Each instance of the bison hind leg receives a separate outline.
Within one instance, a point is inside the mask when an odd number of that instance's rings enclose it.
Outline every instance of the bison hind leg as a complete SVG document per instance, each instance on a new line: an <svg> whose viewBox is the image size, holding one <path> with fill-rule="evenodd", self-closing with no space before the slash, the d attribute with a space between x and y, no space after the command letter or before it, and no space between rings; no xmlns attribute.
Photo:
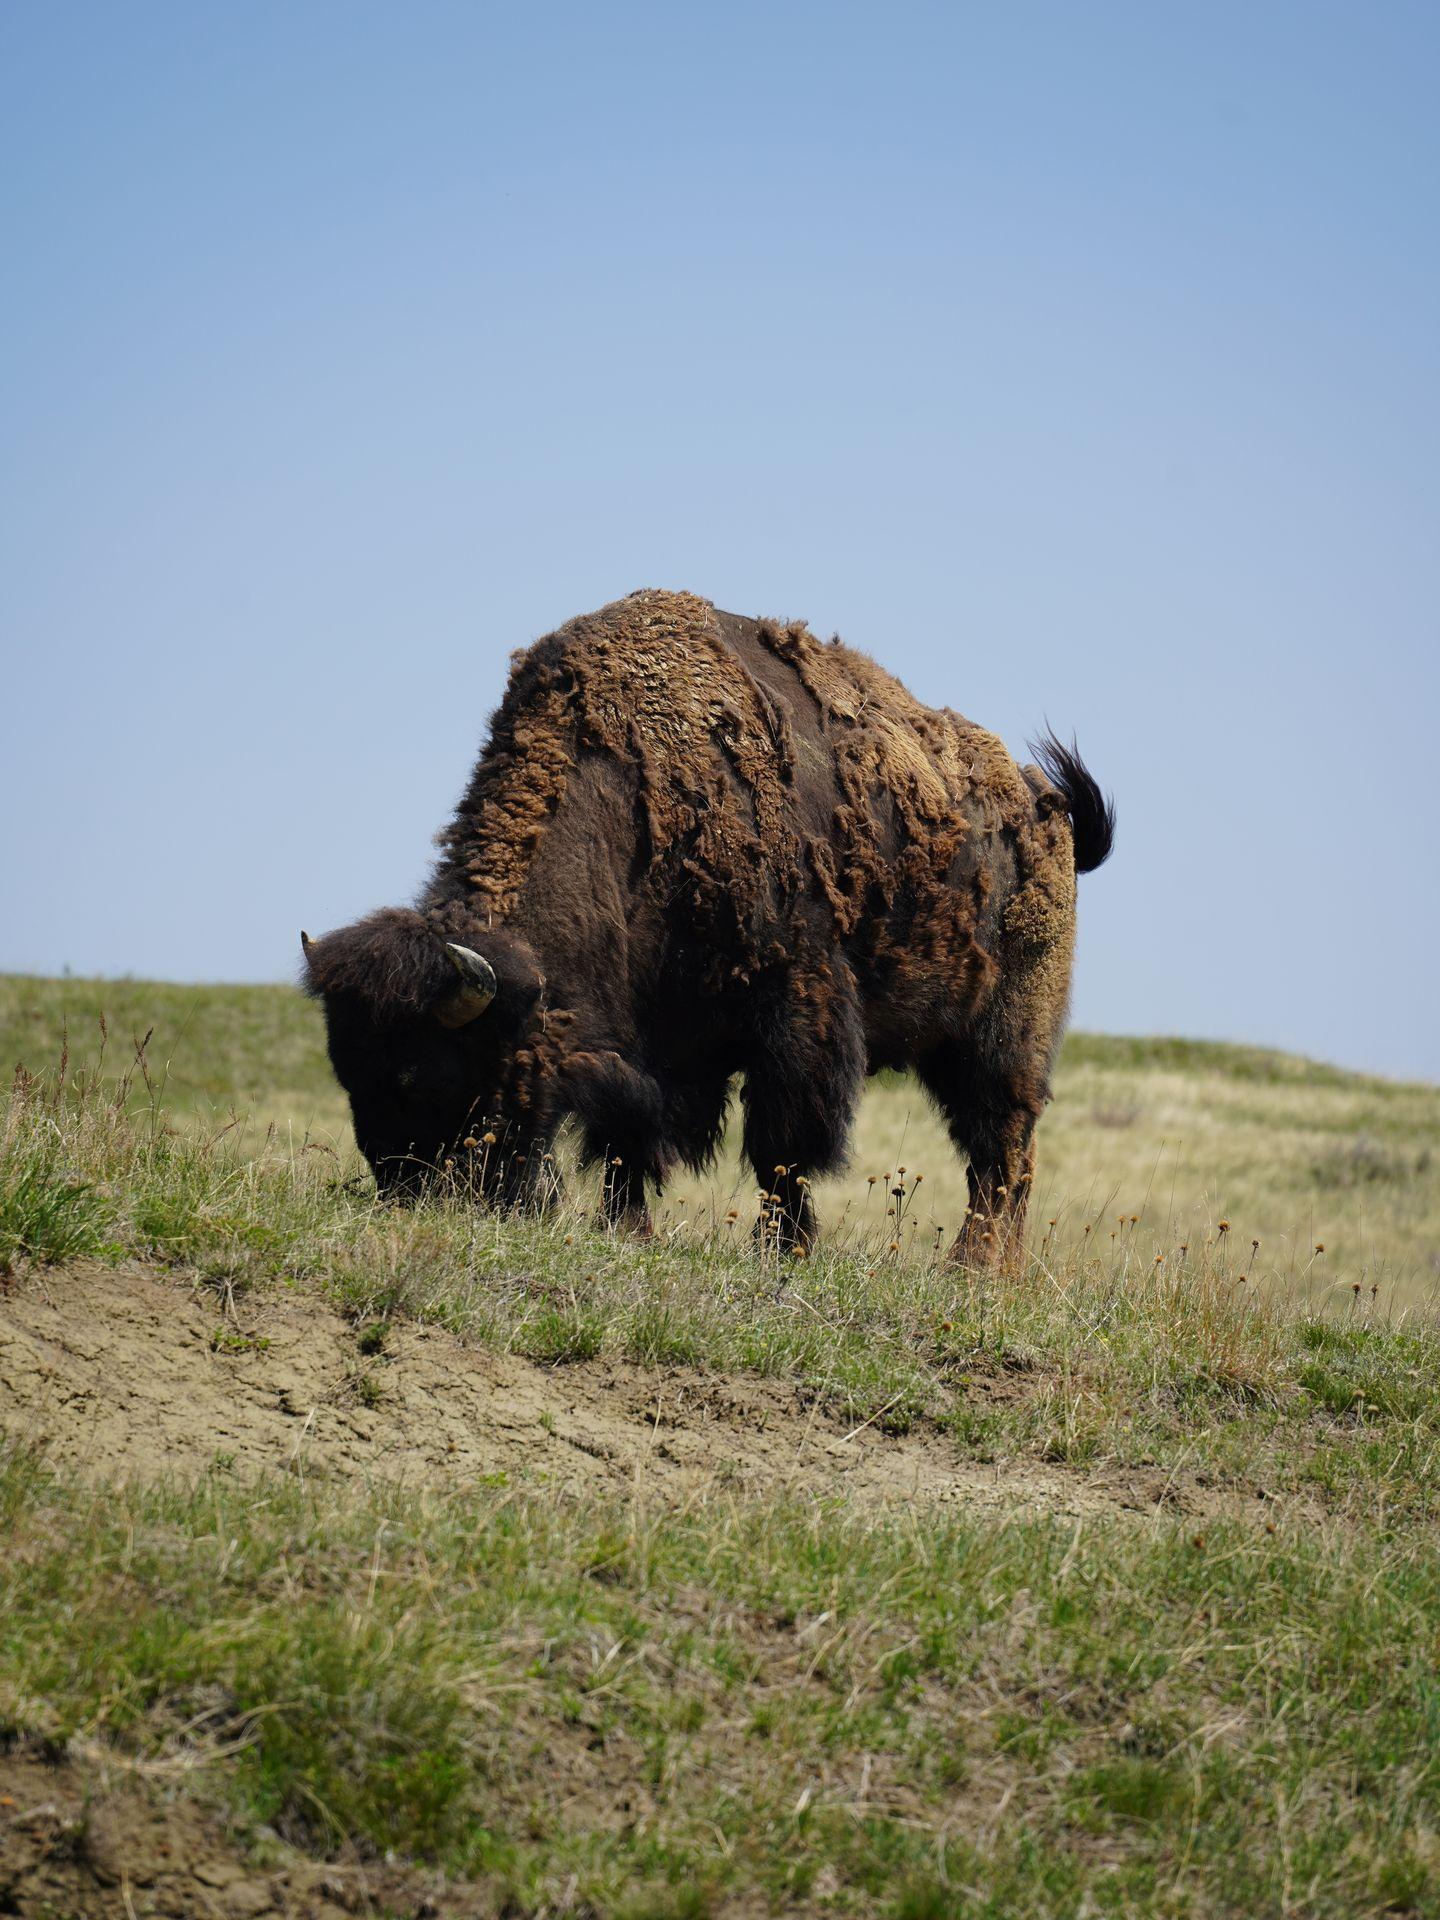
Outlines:
<svg viewBox="0 0 1440 1920"><path fill-rule="evenodd" d="M1047 1096L1048 1061L1014 1062L1006 1070L970 1046L948 1043L919 1062L919 1077L941 1111L953 1143L967 1157L968 1207L963 1225L950 1251L950 1258L972 1269L1017 1269L1023 1261L1026 1218L1035 1168L1034 1131Z"/></svg>

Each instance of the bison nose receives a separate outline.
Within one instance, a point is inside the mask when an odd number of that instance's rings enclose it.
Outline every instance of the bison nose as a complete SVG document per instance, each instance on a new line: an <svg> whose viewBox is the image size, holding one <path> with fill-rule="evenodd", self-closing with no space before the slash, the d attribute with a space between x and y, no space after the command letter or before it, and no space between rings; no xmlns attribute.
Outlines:
<svg viewBox="0 0 1440 1920"><path fill-rule="evenodd" d="M387 1200L402 1202L418 1198L423 1188L425 1171L407 1154L370 1156L378 1193Z"/></svg>

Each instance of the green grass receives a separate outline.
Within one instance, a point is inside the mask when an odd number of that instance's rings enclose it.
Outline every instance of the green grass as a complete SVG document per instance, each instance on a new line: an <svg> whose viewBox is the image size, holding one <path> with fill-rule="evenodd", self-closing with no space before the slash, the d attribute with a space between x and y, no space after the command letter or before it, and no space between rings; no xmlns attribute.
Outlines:
<svg viewBox="0 0 1440 1920"><path fill-rule="evenodd" d="M18 1061L36 1069L54 1064L67 1038L74 1058L90 1063L101 1053L100 1021L107 1025L103 1069L112 1081L134 1071L136 1046L150 1035L146 1059L168 1110L177 1115L199 1113L218 1126L237 1114L262 1135L268 1125L336 1129L344 1120L344 1102L330 1075L319 1011L295 989L271 986L196 986L133 980L100 981L0 975L0 1061L7 1072ZM138 1099L147 1098L142 1076L133 1076Z"/></svg>
<svg viewBox="0 0 1440 1920"><path fill-rule="evenodd" d="M596 1232L585 1195L546 1219L494 1218L457 1205L380 1209L342 1139L303 1119L334 1109L312 1009L280 990L248 989L232 1022L223 990L107 988L107 1054L57 1063L63 1022L78 1056L86 985L10 981L6 1026L39 1076L16 1081L0 1132L0 1271L61 1301L74 1258L162 1268L215 1304L208 1365L240 1357L261 1381L270 1356L229 1310L247 1295L335 1305L354 1325L356 1403L384 1404L400 1321L427 1321L556 1371L623 1363L666 1378L758 1375L787 1383L802 1410L915 1443L959 1469L1045 1473L1118 1495L1066 1515L914 1500L865 1507L838 1492L751 1493L725 1480L675 1506L645 1488L583 1500L537 1475L466 1486L239 1479L206 1447L188 1481L107 1491L53 1470L13 1435L0 1458L0 1744L112 1770L138 1761L225 1819L240 1851L383 1860L466 1883L510 1916L814 1913L903 1916L1417 1915L1440 1911L1440 1560L1440 1335L1417 1256L1396 1276L1299 1245L1271 1246L1168 1201L1041 1211L1028 1271L1006 1280L969 1275L932 1258L933 1234L889 1254L891 1226L857 1208L812 1261L782 1264L753 1250L747 1209L673 1210L648 1244ZM1056 1100L1103 1154L1167 1102L1236 1103L1249 1139L1273 1139L1257 1193L1315 1193L1320 1150L1400 1168L1335 1189L1388 1209L1375 1231L1411 1245L1440 1096L1256 1054L1077 1038ZM149 1085L114 1037L154 1023ZM876 1089L863 1126L912 1099L903 1083Z"/></svg>
<svg viewBox="0 0 1440 1920"><path fill-rule="evenodd" d="M1354 1915L1432 1911L1440 1896L1434 1754L1440 1709L1430 1638L1440 1617L1440 1566L1411 1529L1350 1518L1268 1534L1252 1525L1003 1523L926 1514L884 1519L784 1502L676 1514L631 1501L595 1508L512 1487L430 1495L235 1487L216 1473L192 1492L140 1491L100 1503L13 1453L0 1471L9 1549L0 1583L0 1731L157 1763L230 1751L224 1772L195 1768L245 1832L265 1829L322 1858L351 1844L487 1882L503 1912L540 1915L568 1883L578 1911L621 1915L689 1886L693 1910L1048 1916L1088 1912Z"/></svg>
<svg viewBox="0 0 1440 1920"><path fill-rule="evenodd" d="M0 1276L12 1273L21 1261L48 1265L104 1251L104 1232L111 1212L108 1201L89 1180L66 1165L61 1143L35 1134L26 1143L26 1151L7 1157L4 1183L0 1190Z"/></svg>

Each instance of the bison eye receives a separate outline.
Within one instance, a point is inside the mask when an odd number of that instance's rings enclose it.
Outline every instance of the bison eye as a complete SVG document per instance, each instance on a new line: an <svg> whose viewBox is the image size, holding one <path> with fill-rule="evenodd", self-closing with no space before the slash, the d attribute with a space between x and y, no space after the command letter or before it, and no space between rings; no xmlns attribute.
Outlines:
<svg viewBox="0 0 1440 1920"><path fill-rule="evenodd" d="M401 1070L396 1079L400 1088L407 1089L414 1085L416 1078L416 1070L412 1067L408 1067Z"/></svg>

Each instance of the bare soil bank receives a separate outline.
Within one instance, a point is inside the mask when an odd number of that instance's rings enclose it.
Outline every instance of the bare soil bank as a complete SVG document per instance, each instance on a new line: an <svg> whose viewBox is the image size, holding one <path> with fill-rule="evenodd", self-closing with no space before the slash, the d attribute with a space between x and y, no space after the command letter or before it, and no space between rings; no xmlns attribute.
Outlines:
<svg viewBox="0 0 1440 1920"><path fill-rule="evenodd" d="M38 1446L52 1462L106 1479L190 1478L214 1468L365 1477L460 1489L482 1476L515 1475L573 1490L636 1488L676 1503L735 1496L848 1494L869 1502L953 1502L994 1510L1079 1516L1163 1504L1197 1512L1212 1505L1211 1490L1166 1472L1087 1470L1023 1459L976 1463L945 1430L923 1425L900 1436L841 1422L790 1381L683 1367L649 1369L603 1360L549 1367L464 1343L442 1329L397 1323L379 1356L362 1356L354 1327L325 1304L303 1293L245 1299L236 1318L222 1317L215 1297L153 1270L87 1264L24 1280L0 1301L0 1426ZM965 1392L983 1399L1020 1397L1037 1390L1041 1375L973 1372Z"/></svg>
<svg viewBox="0 0 1440 1920"><path fill-rule="evenodd" d="M274 1863L258 1866L227 1833L221 1820L189 1798L166 1793L164 1781L129 1776L104 1759L58 1762L0 1752L0 1914L49 1920L274 1920L342 1920L342 1916L387 1914L479 1920L497 1911L482 1889L449 1887L440 1879L381 1863L314 1863L277 1845Z"/></svg>

